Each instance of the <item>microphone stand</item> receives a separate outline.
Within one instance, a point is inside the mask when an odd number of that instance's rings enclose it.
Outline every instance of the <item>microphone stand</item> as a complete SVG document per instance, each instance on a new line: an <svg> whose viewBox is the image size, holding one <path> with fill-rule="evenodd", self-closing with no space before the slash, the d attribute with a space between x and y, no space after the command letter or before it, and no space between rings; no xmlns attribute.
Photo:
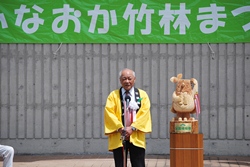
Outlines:
<svg viewBox="0 0 250 167"><path fill-rule="evenodd" d="M123 151L123 167L127 167L126 151L126 130L124 129L122 132L122 136L120 137L122 137ZM126 102L124 99L124 128L127 128L126 127L126 113L127 109Z"/></svg>
<svg viewBox="0 0 250 167"><path fill-rule="evenodd" d="M126 150L127 150L126 147L126 130L124 129L122 133L122 137L123 149L123 167L127 167L127 160L126 155L127 157ZM126 96L124 102L124 128L128 127L127 126L126 124L127 118L127 114L129 103L131 99L131 97L130 96Z"/></svg>

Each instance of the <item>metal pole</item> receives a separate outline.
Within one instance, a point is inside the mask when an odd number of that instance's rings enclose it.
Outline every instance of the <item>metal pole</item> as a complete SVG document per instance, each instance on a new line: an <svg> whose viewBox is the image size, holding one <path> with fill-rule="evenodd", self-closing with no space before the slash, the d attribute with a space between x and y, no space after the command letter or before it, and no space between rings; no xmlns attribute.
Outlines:
<svg viewBox="0 0 250 167"><path fill-rule="evenodd" d="M123 141L122 139L123 145L123 167L127 167L126 151L126 130L124 129L122 133L122 137ZM124 128L126 128L126 113L127 109L126 102L124 99Z"/></svg>

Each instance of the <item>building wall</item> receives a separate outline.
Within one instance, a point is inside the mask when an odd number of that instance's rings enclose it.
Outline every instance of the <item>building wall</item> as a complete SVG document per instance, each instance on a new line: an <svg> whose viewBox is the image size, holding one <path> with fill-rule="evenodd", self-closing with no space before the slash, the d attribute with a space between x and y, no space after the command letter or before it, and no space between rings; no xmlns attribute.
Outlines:
<svg viewBox="0 0 250 167"><path fill-rule="evenodd" d="M119 44L0 44L0 143L12 145L17 153L39 154L56 153L107 153L107 138L104 134L103 112L107 96L112 90L120 87L118 76L119 71L126 67L134 69L136 73L136 87L146 90L151 100L151 109L153 125L153 132L147 135L147 154L169 154L169 122L175 116L170 111L172 96L175 86L169 79L179 73L183 74L184 78L196 78L199 83L199 93L201 100L202 110L199 118L199 130L204 136L204 154L209 155L250 155L250 43L243 44Z"/></svg>

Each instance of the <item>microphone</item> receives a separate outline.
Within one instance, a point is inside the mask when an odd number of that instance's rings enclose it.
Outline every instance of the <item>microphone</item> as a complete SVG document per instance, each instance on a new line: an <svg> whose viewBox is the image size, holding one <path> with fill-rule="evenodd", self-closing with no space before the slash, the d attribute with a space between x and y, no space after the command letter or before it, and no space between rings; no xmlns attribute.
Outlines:
<svg viewBox="0 0 250 167"><path fill-rule="evenodd" d="M127 95L126 97L125 95L126 106L128 109L129 103L131 101L131 97Z"/></svg>

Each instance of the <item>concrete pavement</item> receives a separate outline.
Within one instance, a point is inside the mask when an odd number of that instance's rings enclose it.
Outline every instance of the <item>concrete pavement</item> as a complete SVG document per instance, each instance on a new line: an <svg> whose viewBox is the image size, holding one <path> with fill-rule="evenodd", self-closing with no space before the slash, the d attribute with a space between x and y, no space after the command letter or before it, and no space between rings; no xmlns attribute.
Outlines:
<svg viewBox="0 0 250 167"><path fill-rule="evenodd" d="M65 154L67 155L15 155L14 160L14 167L114 167L114 164L112 154L91 155L71 155ZM250 157L234 156L204 156L204 167L222 167L220 166L227 167L250 167ZM170 159L169 155L146 155L146 167L170 167ZM128 167L130 167L130 163L128 163ZM0 167L2 164L0 161Z"/></svg>

